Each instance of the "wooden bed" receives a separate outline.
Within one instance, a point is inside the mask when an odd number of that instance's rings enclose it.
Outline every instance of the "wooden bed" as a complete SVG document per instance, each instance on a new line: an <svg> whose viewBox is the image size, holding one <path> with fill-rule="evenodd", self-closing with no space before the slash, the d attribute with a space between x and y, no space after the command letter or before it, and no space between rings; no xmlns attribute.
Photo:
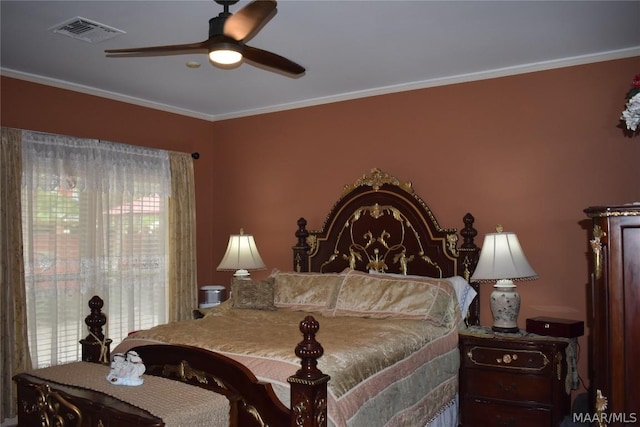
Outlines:
<svg viewBox="0 0 640 427"><path fill-rule="evenodd" d="M415 193L411 181L401 181L379 169L375 168L350 185L345 186L342 194L329 213L321 230L317 231L307 231L307 221L303 218L298 219L297 243L293 248L293 267L296 272L340 272L347 268L363 271L372 271L434 277L448 277L459 275L469 281L477 263L480 249L473 243L477 233L473 226L475 219L470 213L464 215L460 232L453 228L442 228L439 224L428 205ZM466 320L468 325L479 325L479 298L475 298L471 304ZM470 284L479 295L479 286L477 282Z"/></svg>
<svg viewBox="0 0 640 427"><path fill-rule="evenodd" d="M256 379L252 372L238 362L223 355L195 347L182 345L148 345L135 348L147 367L145 374L179 381L226 396L224 411L229 411L229 427L280 426L321 427L326 425L326 394L329 377L317 369L317 359L323 355L323 347L314 339L320 324L311 316L307 316L299 323L302 339L292 351L301 359L299 369L287 379L290 384L291 408L285 407L274 393L271 386ZM119 395L105 393L95 389L96 378L92 378L84 387L83 379L67 378L60 380L48 373L58 367L52 367L19 374L14 377L18 390L18 421L20 426L69 426L80 427L165 426L163 420L135 402L119 400ZM92 313L85 319L91 333L82 341L82 361L104 365L109 358L111 340L106 339L102 329L106 322L106 317L101 310L104 301L95 295L88 303ZM101 380L105 378L106 370L99 373ZM165 394L174 391L172 386Z"/></svg>
<svg viewBox="0 0 640 427"><path fill-rule="evenodd" d="M439 346L448 341L446 359L451 376L446 379L449 392L457 390L457 368L459 364L457 345L457 329L461 323L458 305L448 307L447 325L426 321L421 311L419 321L412 318L380 320L388 316L377 313L362 315L343 308L344 317L339 317L340 292L346 287L346 279L376 283L387 281L403 285L421 282L413 276L427 276L424 286L436 289L436 293L454 298L447 278L452 276L471 277L478 258L479 249L473 241L477 233L473 226L474 218L469 214L464 216L460 233L451 228L442 228L425 202L414 193L411 183L402 182L378 169L373 169L352 184L347 186L327 217L321 231L309 231L303 218L298 219L297 241L293 248L293 272L275 274L275 303L279 302L277 279L282 276L295 279L297 274L305 280L309 275L315 279L338 277L341 284L330 299L333 306L320 310L284 304L272 308L287 319L262 334L285 335L282 340L295 343L284 350L290 357L278 366L291 370L285 380L291 401L283 402L282 390L274 391L278 383L266 384L254 370L255 360L241 357L237 359L225 346L213 350L186 345L186 337L176 343L169 338L168 330L177 325L164 325L133 335L114 350L133 349L140 354L149 374L175 379L218 392L228 397L231 425L244 427L285 425L311 427L352 425L343 419L328 422L328 409L337 402L336 391L327 388L341 386L347 369L341 365L342 359L327 349L336 349L336 342L351 341L366 348L359 340L371 323L393 325L386 335L394 347L402 344L401 338L392 339L406 327L425 328ZM203 330L208 321L218 321L233 313L254 312L267 322L274 311L235 306L241 298L235 290L232 300L209 312L204 318L185 322L201 331L232 340L237 332ZM94 303L92 318L87 320L92 332L82 343L84 361L99 361L102 348L94 337L103 338L104 316ZM428 383L430 374L423 365L402 366L408 361L415 364L417 351L406 356L399 356L396 364L379 368L374 382L385 376L405 375L403 371L416 369ZM361 390L344 392L341 396L359 395L357 406L370 401L374 406L389 406L398 384L391 384L379 400L372 400ZM478 324L479 311L477 297L469 307L465 323ZM409 411L401 417L389 416L393 420L382 424L407 426L413 413ZM344 323L350 337L337 339L330 335ZM353 353L357 371L369 367L360 354ZM283 327L299 322L303 338L296 347L300 336ZM245 329L264 327L263 320L239 325ZM265 290L270 279L260 283L259 289ZM419 345L421 359L429 353ZM357 408L351 411L366 413L367 409ZM437 414L441 410L436 407L428 409ZM296 369L291 360L298 360ZM151 338L143 345L138 342ZM256 355L258 362L264 356Z"/></svg>

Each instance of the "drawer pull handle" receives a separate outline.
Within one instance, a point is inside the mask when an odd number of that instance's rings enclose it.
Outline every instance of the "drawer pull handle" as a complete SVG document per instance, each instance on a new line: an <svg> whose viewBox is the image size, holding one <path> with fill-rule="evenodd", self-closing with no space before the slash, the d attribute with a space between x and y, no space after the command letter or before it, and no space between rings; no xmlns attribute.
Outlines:
<svg viewBox="0 0 640 427"><path fill-rule="evenodd" d="M497 424L501 426L515 426L515 419L512 417L507 419L503 419L500 415L497 415L496 420Z"/></svg>
<svg viewBox="0 0 640 427"><path fill-rule="evenodd" d="M515 383L510 383L512 384L505 387L505 385L499 382L499 383L495 385L498 387L498 390L509 392L514 392L518 391L518 385Z"/></svg>
<svg viewBox="0 0 640 427"><path fill-rule="evenodd" d="M466 350L466 356L468 361L477 366L500 367L500 369L536 372L542 371L550 362L546 354L539 350L528 350L524 349L520 350L479 346L473 346ZM517 360L519 363L512 363Z"/></svg>
<svg viewBox="0 0 640 427"><path fill-rule="evenodd" d="M498 383L497 384L497 388L502 391L507 392L517 392L517 384L512 382L510 386L506 386L506 387L500 382Z"/></svg>
<svg viewBox="0 0 640 427"><path fill-rule="evenodd" d="M562 354L558 353L556 353L555 357L556 361L557 377L557 378L559 381L563 378L561 377L562 371L562 364L563 358Z"/></svg>
<svg viewBox="0 0 640 427"><path fill-rule="evenodd" d="M508 354L504 354L501 358L497 358L496 361L498 363L502 363L509 364L513 361L518 359L518 355L516 354L511 354L513 355Z"/></svg>

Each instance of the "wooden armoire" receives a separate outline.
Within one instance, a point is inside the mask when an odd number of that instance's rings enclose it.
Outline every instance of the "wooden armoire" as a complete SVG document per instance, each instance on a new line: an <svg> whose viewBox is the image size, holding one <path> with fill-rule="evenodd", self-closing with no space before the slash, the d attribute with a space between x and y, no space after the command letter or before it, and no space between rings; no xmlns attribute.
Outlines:
<svg viewBox="0 0 640 427"><path fill-rule="evenodd" d="M598 391L607 400L605 425L614 426L629 425L629 421L640 422L640 202L626 205L591 207L583 210L592 221L589 232L590 264L589 326L590 330L589 352L590 356L590 387L592 408L594 414Z"/></svg>

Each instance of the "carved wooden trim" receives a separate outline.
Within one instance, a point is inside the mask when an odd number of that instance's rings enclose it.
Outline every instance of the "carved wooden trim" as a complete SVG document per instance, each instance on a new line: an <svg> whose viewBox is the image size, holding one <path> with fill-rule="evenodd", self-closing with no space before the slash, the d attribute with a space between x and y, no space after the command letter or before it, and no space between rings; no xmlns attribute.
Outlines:
<svg viewBox="0 0 640 427"><path fill-rule="evenodd" d="M480 250L474 242L478 232L474 227L474 217L468 212L463 219L464 226L458 234L456 229L442 228L425 202L414 191L410 181L403 182L376 167L353 183L344 187L344 191L329 212L320 230L307 230L307 221L303 218L298 219L296 232L297 242L293 247L293 269L298 272L339 272L349 268L365 271L372 270L435 277L445 277L459 275L469 281L477 265ZM478 326L480 315L479 296L472 301L465 323ZM404 233L417 236L410 242L400 238L393 242L398 247L384 256L391 244L390 233L398 236ZM385 225L373 224L385 215L402 218L403 231L397 229L383 218L379 221ZM480 294L479 283L471 283L472 287ZM367 235L376 241L368 247ZM354 226L354 221L360 218L363 225Z"/></svg>
<svg viewBox="0 0 640 427"><path fill-rule="evenodd" d="M21 402L25 413L29 413L38 412L42 427L63 427L82 426L83 419L80 409L70 402L58 392L51 389L50 384L42 383L44 384L31 385L37 392L36 404L29 404L25 401Z"/></svg>
<svg viewBox="0 0 640 427"><path fill-rule="evenodd" d="M322 373L317 367L317 359L323 355L324 351L320 343L316 341L315 336L319 329L319 323L311 316L307 316L300 324L300 330L303 335L303 340L296 347L295 353L301 360L301 367L294 376L287 378L291 388L291 408L292 412L291 427L327 427L327 383L331 377Z"/></svg>
<svg viewBox="0 0 640 427"><path fill-rule="evenodd" d="M409 181L402 182L395 177L377 168L373 168L367 173L363 174L363 176L350 185L345 185L343 189L343 196L354 190L356 188L362 186L367 186L372 187L376 192L385 184L398 186L408 193L413 193L412 183Z"/></svg>
<svg viewBox="0 0 640 427"><path fill-rule="evenodd" d="M595 279L598 280L602 277L603 265L603 245L601 240L606 237L606 232L604 232L598 224L594 225L592 233L593 237L590 241L590 245L593 253Z"/></svg>

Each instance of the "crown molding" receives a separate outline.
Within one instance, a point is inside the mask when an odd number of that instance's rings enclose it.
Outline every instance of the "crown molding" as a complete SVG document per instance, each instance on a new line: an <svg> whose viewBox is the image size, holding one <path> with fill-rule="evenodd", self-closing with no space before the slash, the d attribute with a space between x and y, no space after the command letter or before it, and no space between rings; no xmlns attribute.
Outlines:
<svg viewBox="0 0 640 427"><path fill-rule="evenodd" d="M261 108L232 112L225 114L215 115L207 114L117 93L77 84L65 81L4 68L0 68L0 75L105 98L109 99L209 121L219 121L302 108L369 97L428 88L503 77L574 66L640 56L640 46L631 48L547 61L528 64L440 78L375 88L326 97L322 97Z"/></svg>

